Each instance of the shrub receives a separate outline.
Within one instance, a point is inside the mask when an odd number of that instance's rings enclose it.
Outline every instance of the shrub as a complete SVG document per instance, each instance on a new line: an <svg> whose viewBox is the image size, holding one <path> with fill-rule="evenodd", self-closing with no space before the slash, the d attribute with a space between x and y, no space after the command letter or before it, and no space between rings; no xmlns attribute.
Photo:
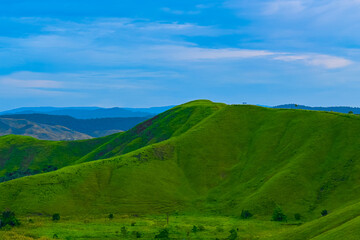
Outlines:
<svg viewBox="0 0 360 240"><path fill-rule="evenodd" d="M295 221L296 220L300 220L301 219L301 215L298 213L294 214Z"/></svg>
<svg viewBox="0 0 360 240"><path fill-rule="evenodd" d="M195 233L198 231L198 228L194 225L192 229L192 232Z"/></svg>
<svg viewBox="0 0 360 240"><path fill-rule="evenodd" d="M109 214L108 218L111 219L115 218L113 217L115 216L111 213L112 214Z"/></svg>
<svg viewBox="0 0 360 240"><path fill-rule="evenodd" d="M167 229L163 229L160 233L155 236L155 239L170 239L169 237L169 233Z"/></svg>
<svg viewBox="0 0 360 240"><path fill-rule="evenodd" d="M283 213L281 208L280 207L276 207L274 210L272 217L272 220L275 221L286 221L287 219L286 215Z"/></svg>
<svg viewBox="0 0 360 240"><path fill-rule="evenodd" d="M59 221L60 219L60 214L59 213L55 213L54 215L53 213L52 220L55 221Z"/></svg>
<svg viewBox="0 0 360 240"><path fill-rule="evenodd" d="M231 229L230 231L230 235L225 239L231 240L233 240L237 239L237 231L235 229Z"/></svg>
<svg viewBox="0 0 360 240"><path fill-rule="evenodd" d="M321 215L324 216L328 215L328 211L325 209L321 211Z"/></svg>
<svg viewBox="0 0 360 240"><path fill-rule="evenodd" d="M205 227L201 225L198 227L199 232L200 231L205 231Z"/></svg>
<svg viewBox="0 0 360 240"><path fill-rule="evenodd" d="M248 210L242 210L241 215L241 219L247 219L253 216Z"/></svg>
<svg viewBox="0 0 360 240"><path fill-rule="evenodd" d="M137 231L135 232L133 232L133 234L135 237L136 238L141 238L141 233Z"/></svg>
<svg viewBox="0 0 360 240"><path fill-rule="evenodd" d="M121 229L121 234L124 236L128 235L127 234L127 230L125 226L124 225Z"/></svg>
<svg viewBox="0 0 360 240"><path fill-rule="evenodd" d="M15 217L15 213L9 210L7 210L3 212L0 218L0 228L3 227L7 226L7 225L11 227L20 225L20 224L19 220Z"/></svg>
<svg viewBox="0 0 360 240"><path fill-rule="evenodd" d="M53 237L53 239L59 239L59 238L57 234L54 234Z"/></svg>
<svg viewBox="0 0 360 240"><path fill-rule="evenodd" d="M136 224L136 222L132 222L131 225L131 226L135 226Z"/></svg>
<svg viewBox="0 0 360 240"><path fill-rule="evenodd" d="M218 226L216 228L217 233L218 232L224 232L224 229L222 227Z"/></svg>

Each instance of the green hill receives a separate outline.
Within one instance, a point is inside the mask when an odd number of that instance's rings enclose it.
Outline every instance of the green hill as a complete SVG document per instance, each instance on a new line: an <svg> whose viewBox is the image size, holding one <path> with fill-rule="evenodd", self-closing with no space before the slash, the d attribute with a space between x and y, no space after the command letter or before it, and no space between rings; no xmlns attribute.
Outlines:
<svg viewBox="0 0 360 240"><path fill-rule="evenodd" d="M360 197L359 179L360 175L360 139L357 134L360 130L360 118L355 115L299 110L271 109L253 106L216 104L208 101L195 101L172 109L122 134L116 135L101 144L95 146L91 152L76 160L75 154L68 163L75 161L80 164L65 167L57 171L18 179L0 184L0 208L10 208L21 214L38 213L50 214L59 211L62 215L114 213L160 213L176 211L206 213L239 216L243 209L248 209L258 219L269 220L275 206L280 206L291 222L295 213L300 213L305 221L315 220L297 228L299 239L314 237L325 240L327 236L337 236L343 231L352 231L359 222L358 216ZM329 216L316 220L324 208L330 212ZM319 232L314 235L312 229ZM81 144L76 142L67 144Z"/></svg>

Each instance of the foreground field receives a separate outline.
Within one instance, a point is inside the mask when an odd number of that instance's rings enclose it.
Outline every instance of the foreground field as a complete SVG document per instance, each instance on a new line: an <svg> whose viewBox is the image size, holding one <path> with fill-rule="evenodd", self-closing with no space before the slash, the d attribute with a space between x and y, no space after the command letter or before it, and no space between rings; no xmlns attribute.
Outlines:
<svg viewBox="0 0 360 240"><path fill-rule="evenodd" d="M144 239L153 239L164 229L168 230L170 239L227 239L230 235L232 229L236 230L238 239L266 239L270 237L275 236L290 229L296 228L295 225L269 221L249 220L242 220L228 217L212 216L207 216L173 215L169 216L169 223L168 225L166 215L148 216L135 217L133 216L116 216L115 214L113 219L109 219L108 216L104 216L95 218L63 218L57 222L52 221L50 217L33 217L21 218L22 225L7 231L0 231L0 239L51 239L55 238L68 240L73 239L81 240L90 239L133 239L137 238ZM197 231L192 230L196 225Z"/></svg>

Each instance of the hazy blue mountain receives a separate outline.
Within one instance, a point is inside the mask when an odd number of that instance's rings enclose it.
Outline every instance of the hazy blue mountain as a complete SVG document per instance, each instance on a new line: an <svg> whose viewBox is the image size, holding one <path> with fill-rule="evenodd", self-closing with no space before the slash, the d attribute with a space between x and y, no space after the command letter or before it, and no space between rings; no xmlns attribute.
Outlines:
<svg viewBox="0 0 360 240"><path fill-rule="evenodd" d="M330 111L342 113L349 113L350 111L354 113L355 114L360 114L360 108L356 107L339 106L333 107L312 107L303 105L291 104L286 104L282 105L272 107L274 108L295 109L313 110L320 111Z"/></svg>
<svg viewBox="0 0 360 240"><path fill-rule="evenodd" d="M88 139L93 138L88 135L68 128L63 126L58 125L54 125L42 124L33 122L23 119L0 118L0 136L13 134L16 135L30 136L38 139L45 140L77 140Z"/></svg>
<svg viewBox="0 0 360 240"><path fill-rule="evenodd" d="M37 114L14 114L12 115L4 115L0 116L0 120L3 119L12 119L25 120L33 122L39 124L44 124L52 126L61 126L65 127L74 131L80 132L93 137L98 137L103 136L122 131L125 131L144 121L148 119L148 117L140 117L118 118L108 118L86 119L78 119L68 116L57 115Z"/></svg>
<svg viewBox="0 0 360 240"><path fill-rule="evenodd" d="M81 119L106 118L115 118L122 117L120 118L133 117L145 117L149 118L155 115L165 111L173 107L174 106L165 106L163 107L141 108L117 108L119 107L111 108L87 107L67 107L63 108L51 107L27 107L14 109L2 112L0 112L0 115L19 114L32 114L36 113L54 115L65 115Z"/></svg>

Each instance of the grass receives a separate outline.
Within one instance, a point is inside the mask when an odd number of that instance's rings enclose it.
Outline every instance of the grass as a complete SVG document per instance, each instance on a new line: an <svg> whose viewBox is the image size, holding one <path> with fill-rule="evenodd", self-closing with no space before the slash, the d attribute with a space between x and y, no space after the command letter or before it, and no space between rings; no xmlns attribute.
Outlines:
<svg viewBox="0 0 360 240"><path fill-rule="evenodd" d="M50 215L58 211L66 220L57 226L40 219L43 224L36 236L51 236L42 231L54 229L59 226L69 232L64 223L74 224L74 231L81 233L97 229L112 237L116 231L108 229L95 217L105 213L113 213L117 216L131 215L152 216L142 218L144 234L153 234L163 228L149 224L160 215L177 212L190 214L179 216L180 221L171 228L171 234L184 234L192 222L203 221L210 231L201 233L205 239L209 236L218 236L210 229L221 221L230 222L223 233L219 234L220 239L226 237L231 224L244 226L242 239L340 239L356 239L360 196L359 180L360 176L360 139L357 134L360 130L360 118L355 115L299 110L273 109L244 105L226 105L203 101L195 101L174 108L124 133L100 140L89 147L86 142L67 142L66 147L58 148L63 142L54 142L60 158L56 155L47 154L46 147L35 148L41 156L55 156L63 168L57 171L18 179L0 184L0 209L10 208L22 216L33 214ZM278 205L282 208L290 223L295 223L294 214L300 213L304 224L300 226L283 225L269 221L273 211ZM237 219L245 208L254 215L252 221L241 221ZM73 218L86 215L95 222L89 230L88 225ZM24 138L25 146L31 148L37 141ZM322 209L327 209L330 214L324 218L319 215ZM118 228L127 217L112 222ZM8 157L15 167L17 158ZM12 147L13 143L9 141L3 149ZM20 161L24 161L24 155L16 155ZM9 157L12 152L8 150L3 153ZM40 162L46 162L46 158L42 157ZM35 151L33 159L38 157ZM69 147L73 143L76 147Z"/></svg>
<svg viewBox="0 0 360 240"><path fill-rule="evenodd" d="M232 229L236 230L240 239L263 239L278 234L294 227L290 225L284 225L275 222L254 220L242 220L234 218L221 216L185 215L171 215L167 225L166 215L149 215L137 217L125 215L115 215L114 219L110 220L106 215L76 218L70 217L61 220L57 222L53 222L50 217L31 216L33 223L29 223L29 217L21 219L23 223L20 227L14 228L9 232L14 235L28 237L36 239L41 237L47 239L52 239L55 234L60 239L77 239L81 240L90 239L135 239L138 231L141 235L141 239L153 239L162 229L168 229L170 239L224 239L230 235L229 231ZM196 232L192 232L193 226L204 229ZM0 238L3 235L10 233L0 231ZM126 235L121 230L123 226L126 230Z"/></svg>

